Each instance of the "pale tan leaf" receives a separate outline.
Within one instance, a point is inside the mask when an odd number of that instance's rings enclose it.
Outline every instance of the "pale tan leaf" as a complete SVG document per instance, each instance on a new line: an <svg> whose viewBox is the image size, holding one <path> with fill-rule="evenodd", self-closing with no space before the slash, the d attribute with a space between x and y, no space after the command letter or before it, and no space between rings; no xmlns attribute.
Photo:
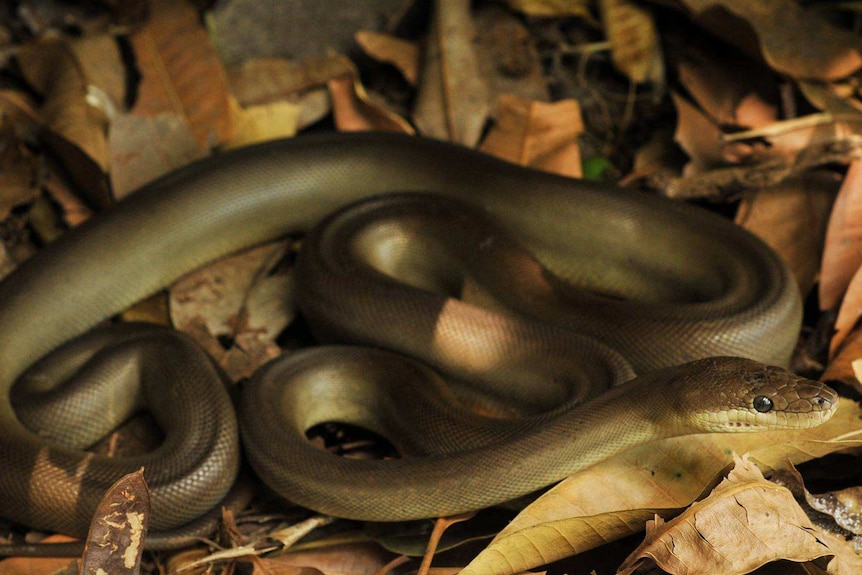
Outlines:
<svg viewBox="0 0 862 575"><path fill-rule="evenodd" d="M862 432L858 423L862 410L856 402L842 398L836 414L823 425L809 430L730 434L704 434L663 440L632 449L572 476L550 490L521 512L463 571L464 575L509 575L573 555L605 542L639 531L643 521L657 512L668 515L689 505L703 493L732 460L730 453L748 453L764 470L784 466L788 461L797 463L862 444Z"/></svg>
<svg viewBox="0 0 862 575"><path fill-rule="evenodd" d="M645 541L629 555L617 571L617 575L630 575L640 568L652 564L673 575L698 575L704 573L721 573L725 575L743 575L767 563L781 559L803 562L834 554L820 539L808 518L787 489L765 480L755 465L744 457L736 459L734 468L706 499L694 504L679 516L666 523L660 517L648 523Z"/></svg>
<svg viewBox="0 0 862 575"><path fill-rule="evenodd" d="M282 258L287 247L283 241L258 247L220 260L183 277L170 289L170 304L171 318L175 327L191 336L214 357L230 376L236 379L250 375L261 365L279 354L280 350L274 340L294 316L295 308L292 295L292 274L280 271L272 273L272 269ZM231 343L228 349L224 349L219 342L219 337Z"/></svg>
<svg viewBox="0 0 862 575"><path fill-rule="evenodd" d="M361 31L356 33L355 38L359 45L367 55L376 60L389 63L396 67L403 76L411 85L415 86L418 78L419 56L419 50L415 43L387 34L371 31Z"/></svg>
<svg viewBox="0 0 862 575"><path fill-rule="evenodd" d="M188 123L200 148L206 151L216 146L230 137L233 129L228 98L226 74L205 30L201 25L196 10L184 0L154 0L150 5L150 18L147 24L130 38L142 78L139 96L133 112L140 115L155 116L167 113L174 114Z"/></svg>
<svg viewBox="0 0 862 575"><path fill-rule="evenodd" d="M329 96L325 87L329 80L353 72L352 62L338 54L330 54L322 57L312 58L299 63L279 58L268 58L252 59L227 68L227 75L231 91L240 105L247 109L272 104L281 104L289 103L297 108L297 117L295 123L297 131L320 120L330 112L331 108ZM242 132L241 118L237 130Z"/></svg>
<svg viewBox="0 0 862 575"><path fill-rule="evenodd" d="M819 300L820 310L831 310L837 308L854 275L862 264L862 161L854 160L850 165L837 197L828 223L820 277Z"/></svg>
<svg viewBox="0 0 862 575"><path fill-rule="evenodd" d="M830 575L857 575L862 573L862 557L853 547L852 542L847 541L843 536L823 530L818 530L818 537L828 546L835 556L828 563L826 572Z"/></svg>
<svg viewBox="0 0 862 575"><path fill-rule="evenodd" d="M482 151L517 164L572 177L582 176L581 158L577 138L583 130L580 107L576 100L565 100L553 103L529 101L510 95L504 95L499 97L493 116L495 121L480 147Z"/></svg>
<svg viewBox="0 0 862 575"><path fill-rule="evenodd" d="M112 167L110 176L114 198L121 199L142 186L193 161L206 155L199 145L187 122L171 112L152 115L122 114L117 116L111 124L109 138Z"/></svg>
<svg viewBox="0 0 862 575"><path fill-rule="evenodd" d="M539 17L566 17L570 16L579 17L592 21L591 0L506 0L506 4L513 9L530 16Z"/></svg>
<svg viewBox="0 0 862 575"><path fill-rule="evenodd" d="M611 45L611 56L615 67L626 75L635 84L650 82L655 86L658 92L663 92L665 81L664 63L656 26L650 13L630 0L601 0L600 5L606 36Z"/></svg>
<svg viewBox="0 0 862 575"><path fill-rule="evenodd" d="M334 120L339 131L365 131L370 130L395 132L409 134L415 133L411 125L405 120L384 106L373 101L365 91L355 71L327 81L327 85L332 103Z"/></svg>
<svg viewBox="0 0 862 575"><path fill-rule="evenodd" d="M804 298L814 285L820 266L820 257L823 247L826 223L838 184L830 172L811 172L798 179L788 181L780 186L760 191L743 199L736 214L736 223L758 236L774 249L790 267Z"/></svg>
<svg viewBox="0 0 862 575"><path fill-rule="evenodd" d="M702 16L697 22L719 35L732 39L743 37L739 33L740 23L737 19L718 18L718 8L723 8L751 26L759 42L759 47L768 63L777 71L794 77L823 80L833 80L850 75L862 66L861 44L858 35L833 25L826 20L815 10L808 8L794 0L775 0L768 2L753 2L749 0L682 0L683 4Z"/></svg>
<svg viewBox="0 0 862 575"><path fill-rule="evenodd" d="M468 0L441 0L435 3L435 13L426 46L420 85L414 109L414 121L423 135L455 142L468 147L476 147L485 124L488 111L488 89L480 72L475 51L475 32Z"/></svg>
<svg viewBox="0 0 862 575"><path fill-rule="evenodd" d="M234 116L234 133L224 145L224 149L236 148L266 141L294 136L298 130L298 124L302 106L285 101L279 101L271 103L242 107L231 98L231 105Z"/></svg>

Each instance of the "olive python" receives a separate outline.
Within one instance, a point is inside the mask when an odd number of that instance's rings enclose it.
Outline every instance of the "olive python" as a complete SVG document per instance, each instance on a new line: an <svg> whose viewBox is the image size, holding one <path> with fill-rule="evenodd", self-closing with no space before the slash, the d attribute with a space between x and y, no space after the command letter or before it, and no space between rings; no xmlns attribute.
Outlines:
<svg viewBox="0 0 862 575"><path fill-rule="evenodd" d="M706 211L653 197L537 172L443 143L394 135L309 136L245 148L203 160L154 182L38 253L0 284L0 516L43 529L82 534L101 493L121 475L145 464L154 504L153 530L168 530L194 520L218 504L233 483L238 465L237 423L217 370L207 360L188 362L182 337L165 343L149 334L120 336L106 369L174 380L148 393L168 410L165 426L185 418L191 439L168 438L154 454L129 460L112 460L59 444L22 426L9 399L12 384L38 359L202 264L247 246L311 228L329 215L329 226L315 230L298 262L300 305L322 341L363 343L372 350L333 345L300 352L264 368L247 386L240 409L244 446L258 474L286 497L320 511L352 518L387 520L446 514L489 505L529 492L637 443L684 432L816 426L832 414L838 399L830 389L765 364L786 365L798 333L802 305L787 269L762 242ZM392 437L412 456L396 462L359 462L347 469L339 458L298 445L307 426L326 419L355 421ZM127 368L124 358L168 362L165 368ZM185 379L210 381L209 391L186 389ZM206 395L214 395L214 408L194 407ZM517 415L514 424L500 428L500 415ZM398 388L403 380L415 378L426 386ZM395 426L400 416L420 437ZM379 348L388 347L412 355L418 362ZM612 388L633 374L628 362L641 377ZM288 375L299 382L287 387L278 384ZM270 410L285 423L265 422ZM356 210L338 210L368 197ZM419 238L419 248L407 247L407 238ZM428 205L428 193L446 198ZM516 303L523 294L537 306ZM456 384L441 384L438 372Z"/></svg>

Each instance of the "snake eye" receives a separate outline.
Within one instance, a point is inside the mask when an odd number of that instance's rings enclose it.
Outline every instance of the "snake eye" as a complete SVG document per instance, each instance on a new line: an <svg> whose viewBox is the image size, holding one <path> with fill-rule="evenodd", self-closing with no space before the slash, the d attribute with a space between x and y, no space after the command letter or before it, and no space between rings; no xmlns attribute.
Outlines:
<svg viewBox="0 0 862 575"><path fill-rule="evenodd" d="M765 396L758 396L754 398L753 403L755 410L761 413L766 413L772 410L774 405L772 400Z"/></svg>

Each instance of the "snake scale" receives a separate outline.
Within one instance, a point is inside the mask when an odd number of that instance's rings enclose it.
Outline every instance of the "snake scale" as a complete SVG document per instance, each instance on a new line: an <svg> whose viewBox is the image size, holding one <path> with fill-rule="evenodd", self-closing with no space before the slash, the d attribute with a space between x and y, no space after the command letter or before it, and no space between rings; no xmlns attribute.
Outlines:
<svg viewBox="0 0 862 575"><path fill-rule="evenodd" d="M313 232L298 262L300 304L321 340L401 349L421 362L383 351L334 346L299 352L262 370L246 387L240 411L244 445L257 472L286 497L319 510L348 517L386 519L434 515L483 506L533 490L629 446L655 437L708 429L757 429L761 425L814 426L832 415L837 399L832 390L759 363L786 365L797 335L801 304L787 269L763 243L719 218L690 206L525 169L447 144L395 135L364 134L304 137L237 150L196 163L158 180L41 251L0 284L0 515L40 528L81 534L101 493L120 475L145 463L155 509L151 529L167 530L195 519L218 503L230 487L237 469L237 424L216 370L205 359L194 367L180 354L187 345L179 335L167 343L146 333L121 336L97 353L107 368L85 368L77 379L100 379L100 369L173 381L142 393L163 406L168 437L155 454L127 461L89 455L31 432L19 422L9 398L12 385L39 358L200 265L241 248L312 227L332 213L328 225ZM274 439L286 430L299 439L306 426L327 418L355 421L392 436L406 452L421 455L394 462L357 462L347 471L339 458ZM518 404L527 410L509 426L469 413L449 400L499 415ZM385 391L409 375L428 384L402 393L403 403ZM287 423L254 427L272 409L287 417ZM190 439L173 439L176 418L188 418ZM414 194L371 200L351 211L337 211L359 200L396 192ZM215 408L196 408L194 397L215 394ZM163 368L127 367L127 361L156 359ZM210 381L209 391L186 389L186 379ZM599 393L633 373L626 360L644 377ZM287 373L300 380L286 389L276 384ZM400 416L420 437L395 428ZM442 373L458 384L443 388L435 372ZM715 355L747 357L757 361L725 358L686 362ZM498 258L502 267L473 273ZM449 198L426 206L429 193ZM521 294L539 305L518 307ZM312 459L271 464L282 457ZM462 327L468 316L480 327ZM486 383L498 384L486 399ZM440 436L430 446L422 437Z"/></svg>

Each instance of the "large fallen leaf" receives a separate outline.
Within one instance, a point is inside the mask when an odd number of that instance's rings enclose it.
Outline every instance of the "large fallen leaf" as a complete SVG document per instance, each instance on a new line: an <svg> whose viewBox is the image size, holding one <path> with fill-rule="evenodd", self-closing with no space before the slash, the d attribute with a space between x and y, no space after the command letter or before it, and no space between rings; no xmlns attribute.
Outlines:
<svg viewBox="0 0 862 575"><path fill-rule="evenodd" d="M700 15L698 23L721 36L732 39L745 38L739 31L739 20L718 18L718 9L723 9L748 23L753 29L765 60L778 72L800 78L824 80L833 80L850 75L862 66L861 44L858 35L837 27L828 22L815 10L809 9L794 0L774 0L767 2L753 2L749 0L682 0L683 4Z"/></svg>
<svg viewBox="0 0 862 575"><path fill-rule="evenodd" d="M855 402L842 398L836 414L822 426L808 430L729 434L705 434L663 440L632 449L574 475L557 485L521 512L463 571L464 575L508 575L571 556L637 531L657 512L666 516L689 505L705 491L732 460L731 453L748 453L764 470L809 460L833 452L862 444L862 408Z"/></svg>
<svg viewBox="0 0 862 575"><path fill-rule="evenodd" d="M862 264L862 161L856 160L851 163L837 197L828 224L820 276L819 302L821 310L836 309L852 278Z"/></svg>
<svg viewBox="0 0 862 575"><path fill-rule="evenodd" d="M435 3L435 10L430 33L426 41L424 62L413 117L418 128L423 135L455 142L470 147L476 147L485 124L488 108L488 95L486 83L480 72L474 46L475 33L468 0L441 0Z"/></svg>
<svg viewBox="0 0 862 575"><path fill-rule="evenodd" d="M200 148L206 151L216 146L231 136L233 129L228 96L226 74L205 30L200 23L196 10L184 0L154 0L150 5L150 20L145 26L130 37L141 75L140 93L134 111L138 115L155 116L166 113L174 114L188 123Z"/></svg>
<svg viewBox="0 0 862 575"><path fill-rule="evenodd" d="M645 541L620 565L616 575L629 575L648 564L653 564L673 575L699 575L713 573L728 575L743 575L767 563L781 559L803 562L834 554L818 537L815 529L788 489L766 481L756 466L745 458L735 458L735 467L705 500L696 503L679 516L666 523L659 517L648 523Z"/></svg>
<svg viewBox="0 0 862 575"><path fill-rule="evenodd" d="M830 172L812 172L798 179L788 181L779 187L763 190L742 200L736 216L736 222L762 239L775 250L790 267L797 282L801 294L805 297L813 286L820 268L820 257L823 247L826 223L838 183Z"/></svg>
<svg viewBox="0 0 862 575"><path fill-rule="evenodd" d="M572 177L582 176L580 151L577 140L578 136L583 130L580 107L576 100L567 100L551 103L528 101L514 96L504 95L499 98L493 115L495 122L480 147L482 151L517 164Z"/></svg>

